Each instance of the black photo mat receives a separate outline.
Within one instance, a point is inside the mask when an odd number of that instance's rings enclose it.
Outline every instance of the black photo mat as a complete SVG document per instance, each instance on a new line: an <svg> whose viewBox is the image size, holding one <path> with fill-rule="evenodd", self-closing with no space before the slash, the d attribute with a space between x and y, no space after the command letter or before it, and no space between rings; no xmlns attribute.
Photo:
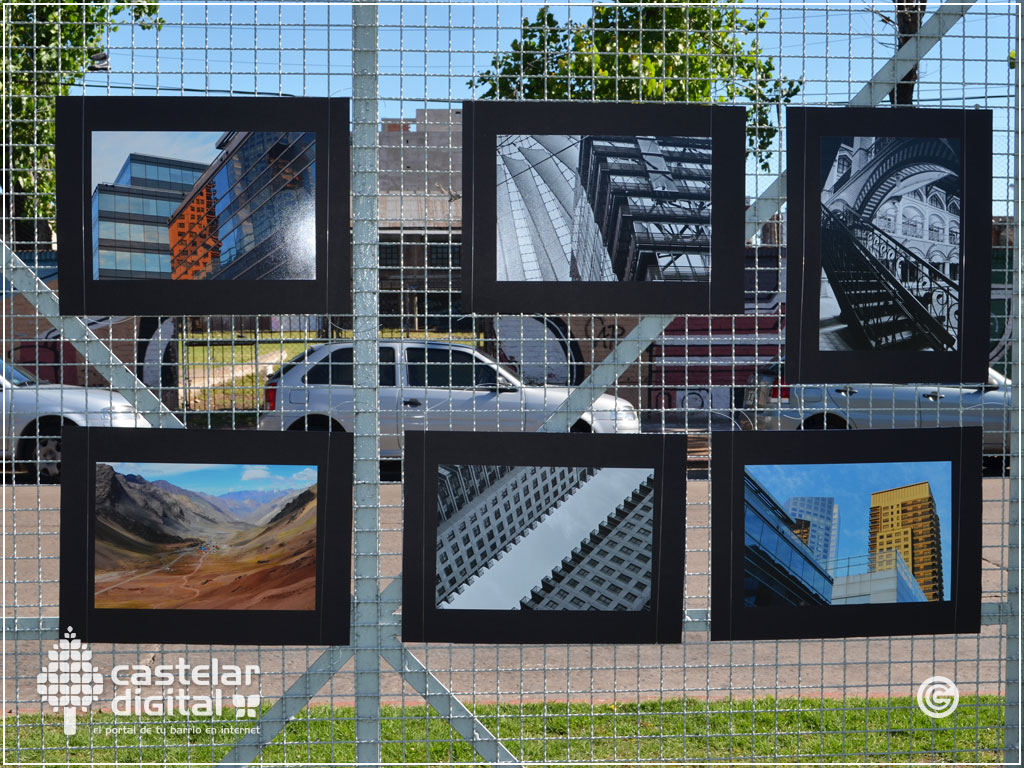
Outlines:
<svg viewBox="0 0 1024 768"><path fill-rule="evenodd" d="M253 645L311 644L348 645L350 628L350 582L352 507L352 436L341 433L271 433L199 430L86 428L66 426L63 431L60 560L60 625L71 626L87 642L190 643ZM275 464L316 466L315 579L315 608L311 610L272 609L96 608L96 488L97 464L115 463L271 465Z"/></svg>
<svg viewBox="0 0 1024 768"><path fill-rule="evenodd" d="M992 111L986 110L835 108L788 107L788 248L786 322L786 379L792 383L874 382L879 383L975 383L987 381L988 369L992 199ZM959 155L959 260L945 267L958 278L958 314L955 334L947 329L946 344L922 344L929 321L920 313L915 321L905 311L888 326L873 326L890 335L885 343L860 341L843 349L821 342L822 251L828 241L823 230L823 192L842 137L864 137L903 143L904 148L887 158L879 150L876 169L856 182L868 189L884 189L887 181L908 178L899 174L927 168L925 146L933 139L944 139ZM909 264L892 276L925 305L942 298L941 280L927 264ZM850 302L862 302L863 315L851 322L851 313L841 307L846 326L839 332L855 334L877 320L885 307L874 305L869 288L850 280ZM924 249L930 236L927 209L923 204L924 218L920 235L894 225L891 238L903 246L909 233L922 240ZM946 233L937 229L934 240L944 248L951 244ZM936 317L935 332L943 335L943 318ZM932 286L924 286L920 276L927 276ZM926 250L923 261L935 264ZM884 235L871 242L885 242Z"/></svg>
<svg viewBox="0 0 1024 768"><path fill-rule="evenodd" d="M241 314L290 313L344 314L351 311L349 102L346 98L65 96L57 98L56 127L58 268L60 314L64 315ZM314 279L174 279L97 277L94 268L100 255L93 253L92 195L96 186L92 177L94 133L136 131L183 132L278 131L315 133L315 238Z"/></svg>
<svg viewBox="0 0 1024 768"><path fill-rule="evenodd" d="M468 101L463 103L463 193L462 306L468 311L487 313L577 313L600 312L681 314L743 311L745 113L742 107L677 104L531 103ZM642 136L654 137L704 137L712 140L710 281L554 281L498 279L496 162L499 136L530 135Z"/></svg>
<svg viewBox="0 0 1024 768"><path fill-rule="evenodd" d="M712 495L712 640L765 640L967 633L980 632L981 568L982 429L973 427L855 431L771 432L716 433L712 437L711 491ZM745 473L748 466L780 465L901 463L906 462L941 462L951 464L951 530L950 595L939 602L887 602L829 605L807 604L745 606Z"/></svg>
<svg viewBox="0 0 1024 768"><path fill-rule="evenodd" d="M684 559L686 438L678 436L430 432L410 431L406 433L402 638L404 642L555 643L681 643ZM648 610L503 610L438 608L437 603L438 467L449 464L538 467L653 468L654 497L650 602Z"/></svg>

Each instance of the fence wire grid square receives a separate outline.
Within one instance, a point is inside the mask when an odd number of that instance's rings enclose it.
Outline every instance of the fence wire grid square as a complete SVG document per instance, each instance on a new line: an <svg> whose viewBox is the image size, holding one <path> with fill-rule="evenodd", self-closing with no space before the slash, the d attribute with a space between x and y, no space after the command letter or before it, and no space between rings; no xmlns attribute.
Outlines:
<svg viewBox="0 0 1024 768"><path fill-rule="evenodd" d="M1017 3L907 4L682 3L600 6L587 3L159 3L159 22L72 4L10 2L3 5L3 357L52 387L4 387L4 762L11 764L615 763L750 762L1020 763L1020 434L1019 85L1016 65L1020 17ZM909 65L915 70L914 105L994 110L992 368L1013 381L1011 402L993 421L1005 447L986 458L982 528L983 627L978 634L710 643L710 439L714 429L758 429L758 406L745 399L757 376L785 352L786 109L768 96L787 91L791 106L883 105ZM114 715L109 685L69 737L37 691L37 676L57 638L60 427L79 418L75 387L87 387L94 401L117 391L133 405L136 421L160 428L255 429L267 411L266 382L283 364L316 344L352 342L354 417L310 407L298 429L342 428L355 434L353 641L350 648L133 644L94 644L94 666L221 663L259 665L257 718ZM643 432L689 434L682 644L665 646L403 644L400 639L403 485L398 441L407 419L380 406L379 345L402 339L451 342L498 357L545 393L542 407L520 408L518 429L568 429L578 425L601 392L626 399L638 410ZM352 98L353 315L343 316L59 317L53 220L53 102L58 93L91 95L344 96ZM605 315L489 316L461 309L462 101L493 97L495 88L506 99L714 102L747 105L760 154L746 160L748 284L744 314L681 317ZM431 414L431 428L483 429L487 414L465 407L454 362ZM919 683L934 675L950 677L960 689L959 709L945 720L926 717L915 701ZM891 407L868 412L870 428L901 427L907 414ZM899 47L896 26L920 10L921 32ZM525 35L547 54L512 55ZM972 423L962 404L950 423Z"/></svg>

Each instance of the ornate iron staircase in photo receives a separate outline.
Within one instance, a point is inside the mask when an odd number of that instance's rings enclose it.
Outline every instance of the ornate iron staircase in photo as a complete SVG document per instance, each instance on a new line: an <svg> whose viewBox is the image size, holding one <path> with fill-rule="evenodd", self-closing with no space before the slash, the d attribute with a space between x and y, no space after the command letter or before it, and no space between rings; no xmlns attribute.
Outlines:
<svg viewBox="0 0 1024 768"><path fill-rule="evenodd" d="M960 164L959 154L949 140L938 138L917 138L910 140L891 137L878 137L872 147L872 160L863 173L847 174L836 183L834 189L841 189L845 183L852 183L858 190L856 197L848 200L853 210L861 212L874 212L895 188L909 178L921 173L958 171Z"/></svg>
<svg viewBox="0 0 1024 768"><path fill-rule="evenodd" d="M958 285L933 266L880 229L848 209L839 214L822 206L822 265L840 307L842 320L863 346L874 349L921 349L950 350L955 348L959 294Z"/></svg>

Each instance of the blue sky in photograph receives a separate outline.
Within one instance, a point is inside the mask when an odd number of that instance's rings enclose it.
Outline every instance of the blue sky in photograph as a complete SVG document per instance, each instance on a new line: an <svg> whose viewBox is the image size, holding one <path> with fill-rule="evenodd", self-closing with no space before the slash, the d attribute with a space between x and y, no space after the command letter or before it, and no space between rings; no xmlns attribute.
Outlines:
<svg viewBox="0 0 1024 768"><path fill-rule="evenodd" d="M211 163L219 153L214 144L223 132L173 131L97 131L92 134L92 187L99 183L112 183L129 155L133 152L174 159L205 163Z"/></svg>
<svg viewBox="0 0 1024 768"><path fill-rule="evenodd" d="M794 496L832 496L839 506L840 527L837 558L845 558L868 554L869 539L870 499L872 493L925 481L929 483L939 517L943 567L944 595L950 595L951 558L951 462L880 462L876 463L838 463L820 464L748 465L746 469L776 500L785 509L787 500Z"/></svg>
<svg viewBox="0 0 1024 768"><path fill-rule="evenodd" d="M110 73L87 73L85 90L90 94L246 95L351 96L352 8L346 4L244 3L178 5L164 3L159 10L165 22L161 30L142 30L125 24L109 35ZM542 4L470 4L382 2L379 7L380 117L412 117L417 108L458 106L461 100L481 96L468 83L488 68L496 52L505 52L520 34L522 17L534 18ZM794 105L843 105L895 52L895 34L883 17L868 6L758 6L750 3L736 7L746 18L765 11L767 22L756 38L765 56L774 57L776 75L803 82ZM1016 73L1007 64L1016 29L1013 5L977 4L921 62L916 103L931 107L986 107L995 109L993 213L1007 214L1014 152L1009 144ZM776 178L783 156L775 151L770 172L759 171L751 158L747 163L747 195L758 195ZM592 14L591 2L569 2L549 8L559 22L585 22Z"/></svg>
<svg viewBox="0 0 1024 768"><path fill-rule="evenodd" d="M524 597L559 565L564 558L652 473L654 469L620 468L606 468L600 470L577 490L532 531L489 567L449 603L439 606L446 609L518 609L520 599Z"/></svg>
<svg viewBox="0 0 1024 768"><path fill-rule="evenodd" d="M107 462L117 473L139 475L150 481L164 480L183 489L201 492L216 496L235 491L286 490L309 487L317 482L317 467L308 465L284 465L173 463L136 462Z"/></svg>

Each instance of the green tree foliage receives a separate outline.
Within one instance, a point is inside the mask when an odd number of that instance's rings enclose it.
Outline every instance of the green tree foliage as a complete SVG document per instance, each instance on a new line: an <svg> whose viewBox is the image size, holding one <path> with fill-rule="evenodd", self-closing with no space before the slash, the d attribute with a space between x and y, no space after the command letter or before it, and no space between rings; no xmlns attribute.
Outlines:
<svg viewBox="0 0 1024 768"><path fill-rule="evenodd" d="M19 250L47 246L54 209L54 189L55 96L68 94L73 86L80 83L92 62L89 56L102 52L104 38L119 22L130 21L144 29L159 28L164 21L158 16L158 2L114 3L105 2L49 3L13 3L6 7L3 51L6 79L9 154L4 181L5 215L14 218L14 247Z"/></svg>
<svg viewBox="0 0 1024 768"><path fill-rule="evenodd" d="M768 170L779 111L799 92L799 82L776 76L774 60L763 55L755 34L766 26L767 13L743 16L736 0L707 4L679 0L675 2L596 6L587 22L560 24L546 5L533 20L523 19L520 38L512 42L510 51L496 54L489 69L469 83L484 88L483 98L520 99L710 102L745 99L751 103L748 112L748 150L756 156L762 168Z"/></svg>

